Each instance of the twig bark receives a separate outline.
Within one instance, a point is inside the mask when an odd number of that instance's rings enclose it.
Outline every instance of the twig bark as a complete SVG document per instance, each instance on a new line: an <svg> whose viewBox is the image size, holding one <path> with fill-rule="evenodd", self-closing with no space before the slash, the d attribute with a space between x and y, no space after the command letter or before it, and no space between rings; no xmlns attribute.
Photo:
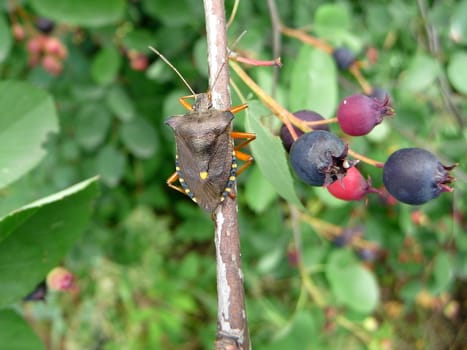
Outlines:
<svg viewBox="0 0 467 350"><path fill-rule="evenodd" d="M247 323L243 282L243 275L241 266L240 243L237 216L237 203L235 199L228 196L215 212L215 238L217 273L218 310L218 323L216 345L216 350L250 350L250 344ZM209 84L212 97L213 108L220 110L227 110L230 106L231 102L229 84L229 72L225 13L223 0L204 0L206 22L209 72Z"/></svg>

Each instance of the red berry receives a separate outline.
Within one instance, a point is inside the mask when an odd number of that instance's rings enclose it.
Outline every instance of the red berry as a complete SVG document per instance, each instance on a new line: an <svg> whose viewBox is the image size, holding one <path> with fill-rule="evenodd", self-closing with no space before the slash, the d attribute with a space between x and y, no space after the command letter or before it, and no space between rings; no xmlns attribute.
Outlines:
<svg viewBox="0 0 467 350"><path fill-rule="evenodd" d="M24 40L25 36L26 36L25 31L23 26L18 23L16 23L12 26L12 30L13 36L15 39L15 40L20 41Z"/></svg>
<svg viewBox="0 0 467 350"><path fill-rule="evenodd" d="M354 136L359 136L368 134L374 127L382 122L384 116L388 116L394 114L392 107L389 104L389 98L387 98L383 101L360 94L356 94L348 97L343 100L338 107L337 116L338 122L341 128L346 134Z"/></svg>
<svg viewBox="0 0 467 350"><path fill-rule="evenodd" d="M130 65L133 70L138 71L144 71L148 66L148 59L146 55L142 54L130 59Z"/></svg>
<svg viewBox="0 0 467 350"><path fill-rule="evenodd" d="M362 199L366 194L378 192L377 190L372 187L370 181L365 179L356 167L352 167L348 169L345 175L340 181L336 181L331 184L327 187L328 191L335 197L343 200L350 201L358 201Z"/></svg>
<svg viewBox="0 0 467 350"><path fill-rule="evenodd" d="M44 41L42 37L40 36L36 36L29 39L26 45L27 45L27 50L30 54L34 55L36 54L37 55L41 53L43 49L43 45Z"/></svg>
<svg viewBox="0 0 467 350"><path fill-rule="evenodd" d="M47 55L42 58L42 65L44 69L53 75L58 75L62 72L63 68L62 61L61 63L60 59L54 56L50 55Z"/></svg>
<svg viewBox="0 0 467 350"><path fill-rule="evenodd" d="M56 267L51 270L48 274L46 279L47 287L52 290L59 291L64 291L69 290L73 287L74 281L74 276L71 272L66 269L62 267Z"/></svg>

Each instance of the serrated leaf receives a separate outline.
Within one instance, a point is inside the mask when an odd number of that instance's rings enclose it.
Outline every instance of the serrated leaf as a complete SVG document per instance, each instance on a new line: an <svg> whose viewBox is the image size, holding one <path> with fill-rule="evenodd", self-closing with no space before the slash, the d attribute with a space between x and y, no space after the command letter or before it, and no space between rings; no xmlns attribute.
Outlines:
<svg viewBox="0 0 467 350"><path fill-rule="evenodd" d="M256 100L249 103L248 112L246 116L246 126L248 130L256 134L256 139L250 144L253 155L255 159L255 163L260 169L263 175L272 185L279 195L291 203L301 207L302 205L294 190L293 181L288 165L284 149L282 143L278 137L274 136L265 128L260 124L258 120L260 116L257 112L256 104L260 104Z"/></svg>
<svg viewBox="0 0 467 350"><path fill-rule="evenodd" d="M126 0L82 0L78 1L72 0L30 0L29 2L39 14L45 17L56 21L60 23L66 23L71 25L88 26L94 27L108 25L117 22L122 19L126 6Z"/></svg>
<svg viewBox="0 0 467 350"><path fill-rule="evenodd" d="M85 229L92 209L91 205L98 193L97 178L91 178L62 191L29 204L0 219L0 286L0 308L20 299L32 291L37 284L46 276L47 272L57 265Z"/></svg>
<svg viewBox="0 0 467 350"><path fill-rule="evenodd" d="M400 81L400 88L416 92L426 89L432 85L434 81L437 77L440 71L439 63L434 58L424 54L417 54L413 59L408 68L403 74Z"/></svg>
<svg viewBox="0 0 467 350"><path fill-rule="evenodd" d="M96 104L87 104L82 107L77 114L76 119L76 138L79 145L87 150L95 150L105 139L111 123L112 118L109 111L104 106Z"/></svg>
<svg viewBox="0 0 467 350"><path fill-rule="evenodd" d="M59 127L53 100L46 92L34 86L24 82L6 81L0 83L0 188L4 187L17 179L36 166L46 153L43 145L47 139L49 133L58 132Z"/></svg>
<svg viewBox="0 0 467 350"><path fill-rule="evenodd" d="M330 284L333 293L339 302L349 307L355 311L367 314L372 312L378 306L379 300L379 288L375 277L373 273L367 269L353 257L353 253L348 250L336 250L330 257L326 267L326 276Z"/></svg>
<svg viewBox="0 0 467 350"><path fill-rule="evenodd" d="M326 53L309 46L304 45L300 50L299 54L294 64L291 77L290 93L289 98L290 110L296 111L297 110L307 109L312 110L326 117L334 116L337 105L338 91L336 66L331 56Z"/></svg>
<svg viewBox="0 0 467 350"><path fill-rule="evenodd" d="M98 174L100 175L103 182L112 187L116 186L119 182L124 173L125 168L126 164L126 158L124 154L120 151L113 145L109 144L102 148L97 156L96 161L96 165Z"/></svg>
<svg viewBox="0 0 467 350"><path fill-rule="evenodd" d="M10 52L12 45L12 41L11 30L6 19L4 15L0 15L0 63L4 61L8 56Z"/></svg>
<svg viewBox="0 0 467 350"><path fill-rule="evenodd" d="M126 91L119 86L113 86L109 91L106 98L106 102L111 111L122 121L126 122L130 121L134 118L135 114L135 108L133 102L127 94Z"/></svg>
<svg viewBox="0 0 467 350"><path fill-rule="evenodd" d="M143 118L137 118L130 122L123 124L121 128L121 138L126 147L137 157L145 159L155 155L157 138L153 125Z"/></svg>
<svg viewBox="0 0 467 350"><path fill-rule="evenodd" d="M94 58L92 62L91 69L91 74L93 78L97 83L101 85L105 85L109 84L115 80L119 71L121 64L121 56L119 52L116 48L112 46L108 46L100 50Z"/></svg>
<svg viewBox="0 0 467 350"><path fill-rule="evenodd" d="M467 51L458 51L451 55L447 69L447 74L450 82L455 89L464 94L467 95Z"/></svg>
<svg viewBox="0 0 467 350"><path fill-rule="evenodd" d="M44 350L45 348L40 339L32 329L26 320L13 310L9 309L0 310L0 344L8 344L8 350Z"/></svg>

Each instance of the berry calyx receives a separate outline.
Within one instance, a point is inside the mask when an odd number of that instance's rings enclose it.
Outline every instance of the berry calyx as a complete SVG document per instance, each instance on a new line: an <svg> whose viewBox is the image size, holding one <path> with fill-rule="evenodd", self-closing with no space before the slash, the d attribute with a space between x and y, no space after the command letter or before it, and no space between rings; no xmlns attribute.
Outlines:
<svg viewBox="0 0 467 350"><path fill-rule="evenodd" d="M414 205L423 204L437 197L443 192L453 192L452 188L447 186L455 180L449 173L457 164L446 166L440 163L436 156L426 150L418 148L405 148L397 151L390 155L383 168L383 182L388 192L398 200L404 203Z"/></svg>
<svg viewBox="0 0 467 350"><path fill-rule="evenodd" d="M326 187L329 192L335 197L343 200L350 201L358 201L362 199L369 193L378 193L379 191L371 186L371 180L366 180L360 172L356 167L352 167L347 170L346 175L340 180L333 183Z"/></svg>
<svg viewBox="0 0 467 350"><path fill-rule="evenodd" d="M290 159L292 167L299 178L306 183L313 186L327 186L344 176L346 172L357 161L350 161L346 159L348 151L348 146L339 138L330 132L322 130L318 130L312 132L306 133L299 137L292 146L290 152Z"/></svg>
<svg viewBox="0 0 467 350"><path fill-rule="evenodd" d="M362 94L355 94L344 99L340 104L337 111L337 119L342 131L351 136L360 136L368 134L374 127L382 122L385 116L389 116L394 114L394 111L390 104L389 96L386 97L384 101L381 101L376 98L372 98Z"/></svg>
<svg viewBox="0 0 467 350"><path fill-rule="evenodd" d="M320 121L325 120L321 115L313 111L309 110L301 110L294 113L293 112L294 116L303 121L308 122ZM280 137L285 149L289 152L294 140L287 127L283 124L280 130ZM313 130L324 130L329 131L329 126L326 124L319 125L313 126ZM298 128L294 126L294 129L298 137L304 134L304 132Z"/></svg>

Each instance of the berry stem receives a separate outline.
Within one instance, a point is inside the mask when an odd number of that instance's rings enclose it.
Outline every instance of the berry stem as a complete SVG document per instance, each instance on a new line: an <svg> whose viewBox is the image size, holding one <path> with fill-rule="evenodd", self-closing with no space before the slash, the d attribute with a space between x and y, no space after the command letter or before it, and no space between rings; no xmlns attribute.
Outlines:
<svg viewBox="0 0 467 350"><path fill-rule="evenodd" d="M298 138L291 121L301 129L310 129L304 122L297 118L291 113L278 103L255 83L248 75L240 66L237 62L231 60L230 65L232 68L240 78L257 96L272 112L276 116L285 124L295 141Z"/></svg>
<svg viewBox="0 0 467 350"><path fill-rule="evenodd" d="M352 156L352 157L370 165L374 166L378 168L383 168L385 163L377 161L363 155L354 151L349 148L348 150L348 154Z"/></svg>
<svg viewBox="0 0 467 350"><path fill-rule="evenodd" d="M366 95L370 95L373 91L373 90L372 86L368 83L361 73L358 61L351 65L349 69L350 72L355 78L361 87L363 91Z"/></svg>
<svg viewBox="0 0 467 350"><path fill-rule="evenodd" d="M282 67L282 65L281 58L279 57L273 60L258 60L246 57L240 56L232 52L230 53L229 59L234 61L243 63L255 66L269 66Z"/></svg>
<svg viewBox="0 0 467 350"><path fill-rule="evenodd" d="M310 35L301 30L289 28L282 25L281 30L281 31L284 35L298 39L303 42L309 44L322 50L323 51L329 53L327 54L332 54L333 50L333 49L329 44Z"/></svg>

